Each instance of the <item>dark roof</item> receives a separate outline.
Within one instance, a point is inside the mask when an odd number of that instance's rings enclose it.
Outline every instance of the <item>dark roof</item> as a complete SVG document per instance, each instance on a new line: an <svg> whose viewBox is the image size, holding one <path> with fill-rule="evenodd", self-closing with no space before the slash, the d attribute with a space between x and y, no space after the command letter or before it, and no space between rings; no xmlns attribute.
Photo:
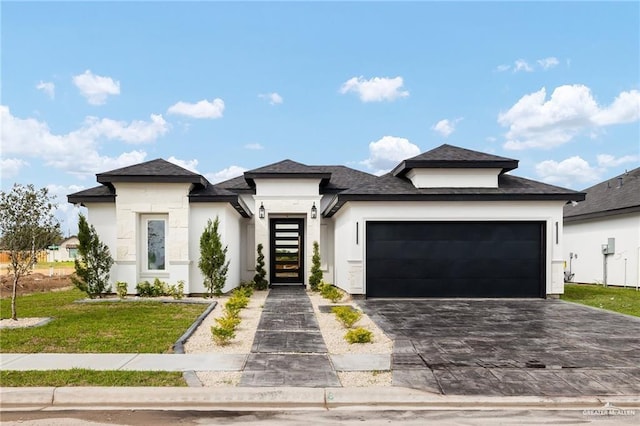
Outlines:
<svg viewBox="0 0 640 426"><path fill-rule="evenodd" d="M163 159L155 159L149 161L118 169L98 174L97 175L97 181L101 183L124 182L138 182L191 183L206 186L208 183L204 177L199 174L190 171Z"/></svg>
<svg viewBox="0 0 640 426"><path fill-rule="evenodd" d="M251 216L250 211L240 197L236 194L223 188L211 185L205 188L196 188L191 191L189 195L189 201L194 203L203 202L229 202L241 216L249 218Z"/></svg>
<svg viewBox="0 0 640 426"><path fill-rule="evenodd" d="M373 182L378 178L374 175L344 166L337 165L323 166L309 166L289 160L284 161L246 172L243 176L239 176L213 185L235 193L255 193L255 187L246 180L247 174L253 178L258 177L268 177L276 174L275 170L283 170L284 176L293 177L309 177L328 176L328 181L324 182L320 189L320 193L335 193L353 187Z"/></svg>
<svg viewBox="0 0 640 426"><path fill-rule="evenodd" d="M498 168L505 172L518 168L518 160L502 157L445 144L421 154L403 161L390 172L395 176L403 176L410 170L416 168Z"/></svg>
<svg viewBox="0 0 640 426"><path fill-rule="evenodd" d="M574 205L569 203L564 209L564 214L565 222L569 222L595 218L640 211L640 167L620 175L602 182L584 190L587 198L583 201Z"/></svg>
<svg viewBox="0 0 640 426"><path fill-rule="evenodd" d="M340 192L325 211L325 216L332 216L346 201L486 201L547 200L576 201L584 199L584 194L567 189L507 174L503 174L498 177L498 188L417 188L408 180L389 173L378 178L375 182Z"/></svg>
<svg viewBox="0 0 640 426"><path fill-rule="evenodd" d="M248 171L244 173L244 178L251 187L255 186L254 179L259 178L317 178L321 179L321 185L325 185L331 179L331 174L318 167L310 166L287 159L282 161L259 168Z"/></svg>
<svg viewBox="0 0 640 426"><path fill-rule="evenodd" d="M105 185L101 185L99 186L84 190L71 194L67 196L68 202L74 204L82 204L86 202L115 202L115 190L113 187Z"/></svg>

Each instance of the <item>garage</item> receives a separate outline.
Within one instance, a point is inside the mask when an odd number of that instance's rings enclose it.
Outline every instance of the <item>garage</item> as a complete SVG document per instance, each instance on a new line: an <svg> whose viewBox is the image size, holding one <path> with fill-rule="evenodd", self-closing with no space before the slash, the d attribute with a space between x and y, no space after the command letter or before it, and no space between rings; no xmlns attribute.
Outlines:
<svg viewBox="0 0 640 426"><path fill-rule="evenodd" d="M476 298L523 297L536 298L545 296L544 280L545 272L545 222L434 222L370 221L366 223L366 297L424 298L429 297L461 297Z"/></svg>

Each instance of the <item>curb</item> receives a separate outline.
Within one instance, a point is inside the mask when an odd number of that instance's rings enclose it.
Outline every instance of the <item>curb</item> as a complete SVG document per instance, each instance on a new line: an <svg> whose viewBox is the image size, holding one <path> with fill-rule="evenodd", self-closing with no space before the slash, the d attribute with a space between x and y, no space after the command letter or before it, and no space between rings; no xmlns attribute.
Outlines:
<svg viewBox="0 0 640 426"><path fill-rule="evenodd" d="M116 387L50 387L12 388L2 387L0 391L0 411L93 409L110 410L128 409L149 410L175 410L268 411L291 410L342 410L346 409L387 410L487 410L521 409L538 410L558 409L569 410L598 409L609 407L640 410L640 395L622 396L549 397L539 396L496 397L488 396L446 396L405 388L198 388Z"/></svg>

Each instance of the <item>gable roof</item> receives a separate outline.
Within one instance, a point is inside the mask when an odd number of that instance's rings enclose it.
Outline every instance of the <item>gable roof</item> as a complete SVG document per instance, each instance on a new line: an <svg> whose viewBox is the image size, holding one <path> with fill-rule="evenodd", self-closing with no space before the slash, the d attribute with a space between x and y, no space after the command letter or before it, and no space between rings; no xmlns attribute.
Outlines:
<svg viewBox="0 0 640 426"><path fill-rule="evenodd" d="M330 217L347 201L495 201L542 200L577 201L584 199L584 194L571 190L507 174L498 175L498 188L417 188L408 180L389 173L378 178L375 182L340 192L328 206L325 210L324 215Z"/></svg>
<svg viewBox="0 0 640 426"><path fill-rule="evenodd" d="M480 152L445 144L438 147L414 157L404 160L391 171L392 175L397 176L403 176L410 170L416 168L498 168L505 172L518 168L518 160L508 158Z"/></svg>
<svg viewBox="0 0 640 426"><path fill-rule="evenodd" d="M74 204L82 204L86 202L115 202L116 193L113 186L102 185L91 188L67 195L68 202Z"/></svg>
<svg viewBox="0 0 640 426"><path fill-rule="evenodd" d="M640 167L604 181L584 190L586 194L585 200L574 205L570 204L566 205L564 209L564 214L565 222L569 222L621 214L640 211Z"/></svg>
<svg viewBox="0 0 640 426"><path fill-rule="evenodd" d="M244 173L244 178L251 187L255 186L254 178L276 178L280 179L285 178L319 178L321 181L321 185L325 185L331 179L331 174L318 167L310 166L287 159L282 161L259 168L248 171Z"/></svg>
<svg viewBox="0 0 640 426"><path fill-rule="evenodd" d="M208 182L202 175L192 172L184 168L162 159L158 158L153 160L117 169L102 173L96 175L98 183L127 182L152 182L175 183L192 183L207 186Z"/></svg>

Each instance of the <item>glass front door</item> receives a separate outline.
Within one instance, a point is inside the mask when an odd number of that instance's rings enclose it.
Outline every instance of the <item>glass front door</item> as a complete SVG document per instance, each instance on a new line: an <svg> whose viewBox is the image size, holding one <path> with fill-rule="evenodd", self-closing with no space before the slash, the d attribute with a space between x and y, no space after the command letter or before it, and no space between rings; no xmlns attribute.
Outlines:
<svg viewBox="0 0 640 426"><path fill-rule="evenodd" d="M271 219L271 248L271 255L270 282L273 284L304 284L304 219Z"/></svg>

